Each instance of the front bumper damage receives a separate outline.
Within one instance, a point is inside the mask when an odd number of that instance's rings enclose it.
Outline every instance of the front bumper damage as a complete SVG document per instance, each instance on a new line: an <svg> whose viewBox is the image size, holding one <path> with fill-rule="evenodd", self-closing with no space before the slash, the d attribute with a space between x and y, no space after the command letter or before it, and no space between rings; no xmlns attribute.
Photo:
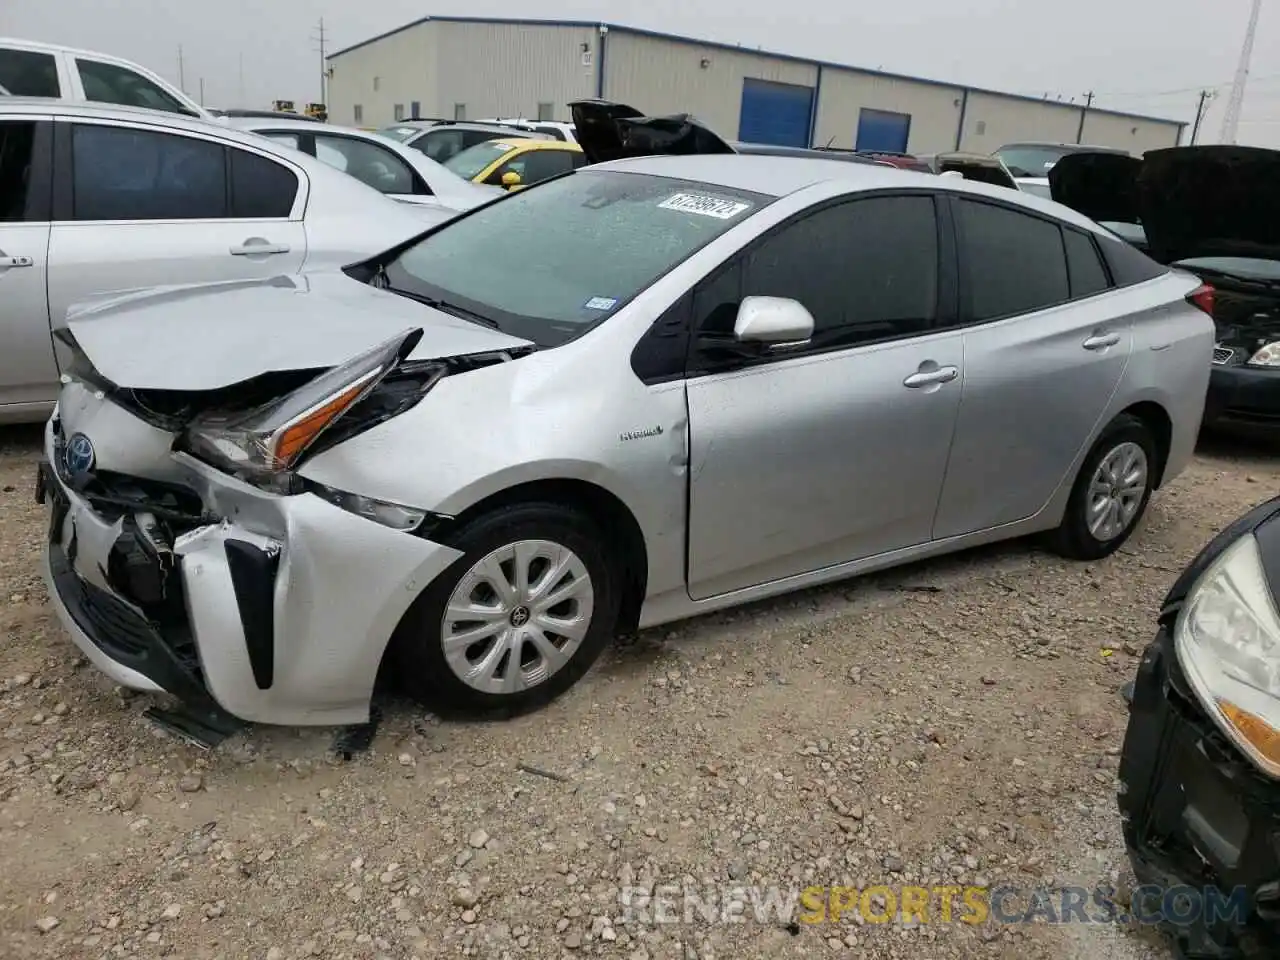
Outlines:
<svg viewBox="0 0 1280 960"><path fill-rule="evenodd" d="M1145 916L1163 918L1162 927L1172 936L1178 956L1191 960L1280 957L1280 783L1265 776L1230 742L1206 713L1180 667L1173 639L1174 625L1191 585L1213 559L1240 536L1254 531L1265 554L1271 553L1272 537L1280 544L1280 523L1264 523L1279 515L1274 501L1235 522L1209 545L1173 587L1161 613L1158 635L1144 653L1134 682L1129 721L1121 756L1119 805L1128 854L1141 889ZM1191 898L1181 904L1173 902L1180 892Z"/></svg>
<svg viewBox="0 0 1280 960"><path fill-rule="evenodd" d="M128 688L171 694L194 707L213 705L244 721L288 725L338 725L366 723L383 653L398 623L418 593L460 555L453 549L352 514L312 494L275 495L244 484L184 454L167 454L170 479L161 482L99 468L91 478L73 477L65 464L63 425L56 414L47 427L36 493L50 508L45 574L54 609L79 648L105 674ZM106 405L77 419L74 430L93 437L95 418L119 430L121 410ZM127 429L151 430L139 422Z"/></svg>

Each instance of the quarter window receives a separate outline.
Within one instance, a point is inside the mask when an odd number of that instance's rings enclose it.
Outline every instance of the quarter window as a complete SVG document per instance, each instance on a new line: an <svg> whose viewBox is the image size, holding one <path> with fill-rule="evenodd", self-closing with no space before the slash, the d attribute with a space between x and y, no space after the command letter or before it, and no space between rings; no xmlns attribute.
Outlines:
<svg viewBox="0 0 1280 960"><path fill-rule="evenodd" d="M298 178L291 170L268 158L239 149L231 149L231 216L236 218L257 219L287 218L291 214L298 189Z"/></svg>
<svg viewBox="0 0 1280 960"><path fill-rule="evenodd" d="M0 86L12 96L24 96L58 98L61 94L56 61L53 55L22 50L0 49Z"/></svg>
<svg viewBox="0 0 1280 960"><path fill-rule="evenodd" d="M119 127L76 125L73 131L73 217L79 221L124 220L196 220L221 218L228 215L225 149L216 143L184 136Z"/></svg>
<svg viewBox="0 0 1280 960"><path fill-rule="evenodd" d="M1089 297L1108 290L1110 286L1108 278L1094 243L1087 235L1069 228L1063 228L1063 238L1066 251L1071 295L1073 299Z"/></svg>
<svg viewBox="0 0 1280 960"><path fill-rule="evenodd" d="M814 347L843 346L918 334L933 326L937 313L938 239L934 202L927 196L867 198L822 209L784 227L746 254L740 296L758 295L790 298L801 302L815 318ZM716 333L731 331L737 305L699 296L699 313ZM728 284L720 280L721 297L728 292Z"/></svg>
<svg viewBox="0 0 1280 960"><path fill-rule="evenodd" d="M170 94L152 81L129 69L97 61L77 59L77 65L86 99L92 101L146 108L190 115L191 111Z"/></svg>
<svg viewBox="0 0 1280 960"><path fill-rule="evenodd" d="M1070 287L1061 231L1055 223L993 204L962 200L957 202L960 239L966 269L968 312L971 320L981 322L1044 309L1070 300Z"/></svg>

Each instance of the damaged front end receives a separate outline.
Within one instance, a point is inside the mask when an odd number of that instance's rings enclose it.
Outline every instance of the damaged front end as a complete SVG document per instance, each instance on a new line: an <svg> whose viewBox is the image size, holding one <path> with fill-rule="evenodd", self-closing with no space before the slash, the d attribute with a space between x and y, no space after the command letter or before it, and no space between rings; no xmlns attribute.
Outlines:
<svg viewBox="0 0 1280 960"><path fill-rule="evenodd" d="M1133 687L1129 722L1121 757L1119 803L1129 855L1140 885L1133 905L1170 932L1180 956L1192 960L1280 956L1280 621L1275 596L1280 584L1280 502L1278 498L1260 506L1219 534L1181 576L1163 603L1157 638L1145 651Z"/></svg>
<svg viewBox="0 0 1280 960"><path fill-rule="evenodd" d="M509 352L409 360L423 333L412 328L329 369L267 372L242 383L200 391L125 388L98 375L69 332L61 334L74 354L54 416L46 428L45 458L37 479L37 498L50 505L46 574L54 607L84 654L115 681L136 689L167 692L196 708L220 709L242 720L286 724L363 723L387 639L420 588L457 558L457 552L427 538L436 517L418 506L391 503L309 481L294 469L311 457L412 408L445 376L511 359Z"/></svg>

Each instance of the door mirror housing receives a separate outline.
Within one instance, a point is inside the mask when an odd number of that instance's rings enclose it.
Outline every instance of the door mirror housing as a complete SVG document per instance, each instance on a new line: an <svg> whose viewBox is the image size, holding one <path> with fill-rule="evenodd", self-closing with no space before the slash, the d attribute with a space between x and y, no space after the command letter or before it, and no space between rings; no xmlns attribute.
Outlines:
<svg viewBox="0 0 1280 960"><path fill-rule="evenodd" d="M734 325L734 339L739 343L766 346L800 345L808 342L812 337L814 330L814 319L805 306L794 299L763 296L747 296L740 304Z"/></svg>
<svg viewBox="0 0 1280 960"><path fill-rule="evenodd" d="M502 175L501 181L503 186L509 189L521 185L522 181L520 174L514 171L508 171Z"/></svg>

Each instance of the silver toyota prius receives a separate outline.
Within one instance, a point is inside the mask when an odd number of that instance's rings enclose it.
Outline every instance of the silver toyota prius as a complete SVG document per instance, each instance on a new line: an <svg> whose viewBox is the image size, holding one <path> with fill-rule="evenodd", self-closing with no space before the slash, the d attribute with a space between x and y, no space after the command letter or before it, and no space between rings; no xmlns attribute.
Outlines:
<svg viewBox="0 0 1280 960"><path fill-rule="evenodd" d="M1041 532L1060 554L1091 561L1112 553L1135 529L1153 492L1188 464L1202 414L1214 337L1207 286L1156 264L1066 207L971 181L819 159L707 154L632 157L590 165L469 213L344 271L137 292L81 305L62 335L75 358L47 431L37 493L50 507L47 575L54 607L83 653L120 684L216 705L243 720L290 725L364 722L380 673L428 703L480 713L517 711L549 700L577 681L614 635L991 541Z"/></svg>

